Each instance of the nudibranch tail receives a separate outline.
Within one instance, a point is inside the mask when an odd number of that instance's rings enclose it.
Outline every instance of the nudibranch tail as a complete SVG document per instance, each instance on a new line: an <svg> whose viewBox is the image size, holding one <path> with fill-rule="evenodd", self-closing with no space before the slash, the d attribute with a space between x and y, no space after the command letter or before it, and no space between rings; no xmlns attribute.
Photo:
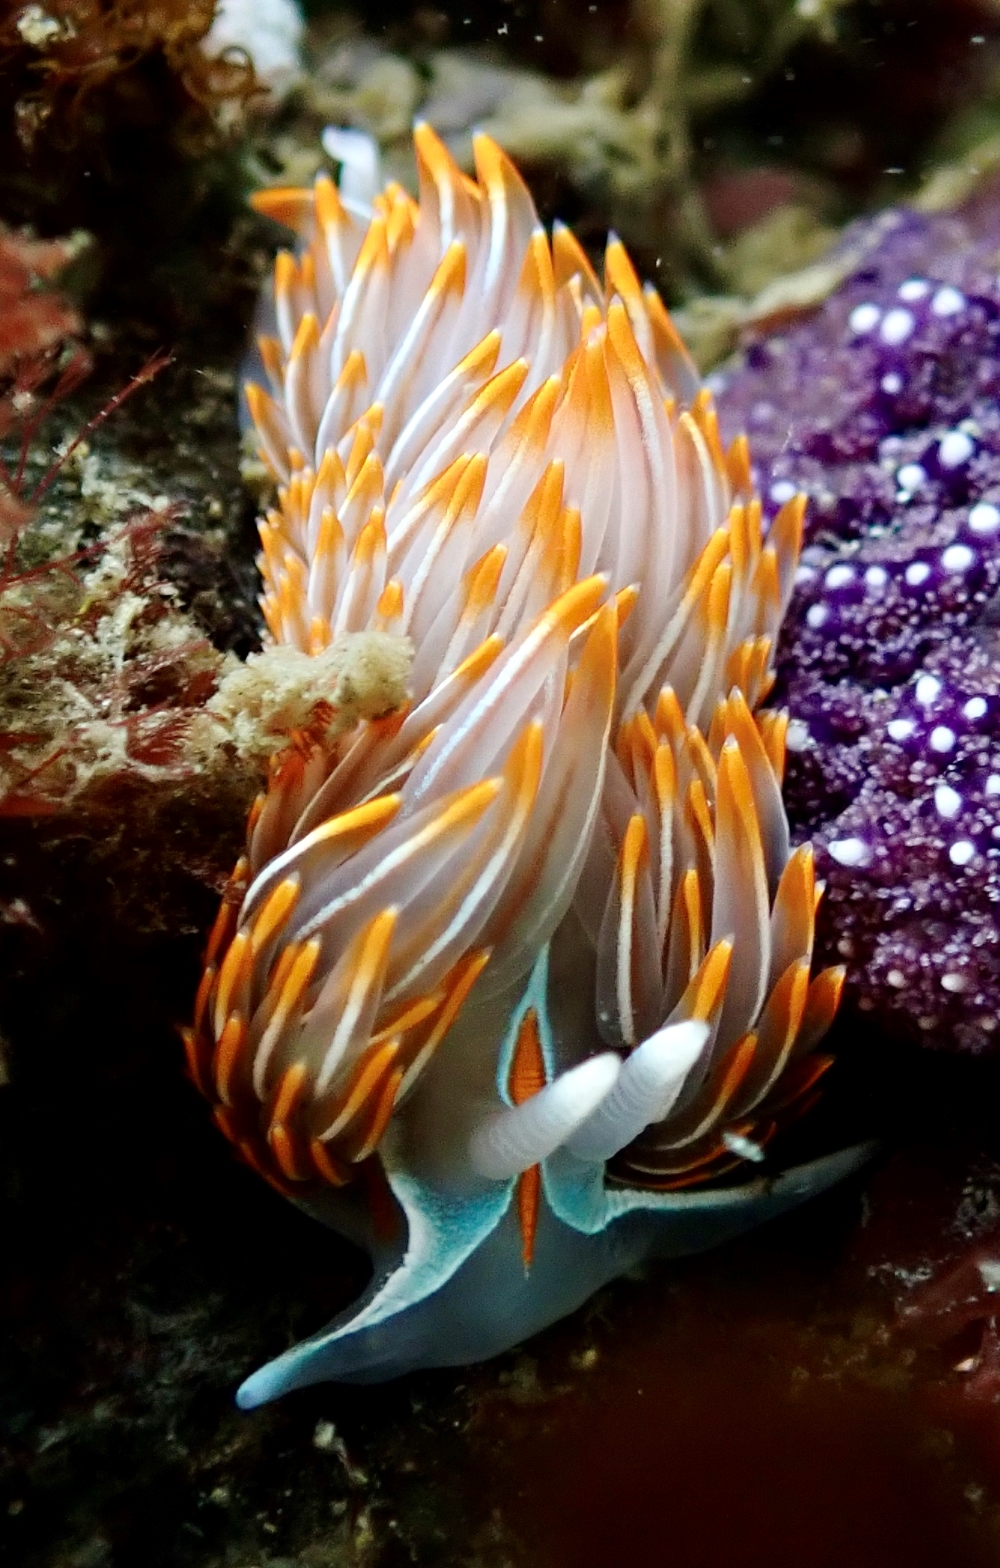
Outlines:
<svg viewBox="0 0 1000 1568"><path fill-rule="evenodd" d="M394 713L299 733L276 758L212 935L188 1046L192 1074L242 1155L284 1192L371 1247L377 1275L348 1318L250 1382L247 1404L321 1376L387 1376L413 1365L488 1355L557 1316L639 1256L695 1249L799 1200L852 1166L854 1155L720 1189L706 1184L761 1161L782 1124L808 1103L829 1059L814 1052L838 1005L840 972L811 973L817 889L809 847L791 850L781 794L786 720L760 709L774 682L772 655L799 558L804 500L795 496L768 522L754 493L746 440L723 450L714 408L655 290L641 285L619 240L608 240L602 283L568 229L544 233L518 172L488 137L475 139L476 179L461 174L430 128L415 131L420 200L391 184L365 215L323 174L311 190L264 191L254 204L298 236L274 265L273 331L258 344L269 387L248 385L247 402L278 497L260 526L263 611L272 639L316 656L345 635L377 631L411 639L410 700Z"/></svg>

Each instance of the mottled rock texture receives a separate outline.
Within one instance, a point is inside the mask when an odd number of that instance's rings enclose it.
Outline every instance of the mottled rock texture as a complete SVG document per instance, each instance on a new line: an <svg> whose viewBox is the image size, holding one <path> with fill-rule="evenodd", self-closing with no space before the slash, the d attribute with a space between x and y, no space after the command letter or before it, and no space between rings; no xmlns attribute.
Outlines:
<svg viewBox="0 0 1000 1568"><path fill-rule="evenodd" d="M827 890L820 935L821 958L849 965L849 1001L884 1028L929 1046L979 1053L1000 1051L1000 470L1000 193L994 192L958 214L929 218L898 210L853 229L844 241L859 258L850 277L816 314L748 344L739 367L718 377L725 431L748 430L761 490L773 510L797 487L809 492L807 545L781 647L778 697L792 712L786 795L795 834L814 837Z"/></svg>

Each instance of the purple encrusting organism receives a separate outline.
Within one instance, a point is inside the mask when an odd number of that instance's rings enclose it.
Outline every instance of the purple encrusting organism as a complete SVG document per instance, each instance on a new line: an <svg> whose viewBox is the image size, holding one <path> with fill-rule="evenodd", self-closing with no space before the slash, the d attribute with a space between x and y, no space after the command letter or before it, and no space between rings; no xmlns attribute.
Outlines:
<svg viewBox="0 0 1000 1568"><path fill-rule="evenodd" d="M853 1002L885 1026L926 1044L976 1053L1000 1049L1000 516L1000 204L994 196L957 216L929 218L895 211L855 229L846 241L861 258L853 274L813 317L750 344L739 369L714 378L724 432L747 430L759 488L774 511L798 488L810 494L805 550L780 647L777 698L791 710L786 798L794 833L816 841L818 871L828 884L818 932L821 959L847 962Z"/></svg>

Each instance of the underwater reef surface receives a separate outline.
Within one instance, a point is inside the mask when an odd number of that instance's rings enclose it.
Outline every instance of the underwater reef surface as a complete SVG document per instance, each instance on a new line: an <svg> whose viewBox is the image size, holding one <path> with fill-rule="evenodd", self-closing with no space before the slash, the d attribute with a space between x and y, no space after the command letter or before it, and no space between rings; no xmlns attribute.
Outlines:
<svg viewBox="0 0 1000 1568"><path fill-rule="evenodd" d="M848 996L879 1027L921 1044L980 1054L1000 1047L1000 625L1000 201L994 191L955 214L930 217L892 210L847 232L854 259L850 277L814 315L748 344L739 368L716 377L724 429L747 429L759 484L772 509L796 488L808 492L807 544L781 642L777 696L792 712L785 793L794 834L813 837L827 892L820 921L820 952L849 965Z"/></svg>
<svg viewBox="0 0 1000 1568"><path fill-rule="evenodd" d="M276 1344L315 1329L362 1284L362 1260L233 1161L183 1076L173 1023L186 1016L211 897L186 860L207 851L214 819L196 799L179 822L143 814L129 846L104 829L108 858L95 857L96 819L0 820L11 1081L0 1096L0 1186L4 1207L4 1264L0 1303L0 1558L21 1568L432 1568L587 1568L626 1555L655 1563L668 1545L674 1568L831 1568L835 1565L982 1568L996 1561L1000 1527L996 1408L966 1396L979 1333L912 1336L896 1315L916 1283L959 1264L964 1248L987 1248L1000 1211L995 1064L872 1050L861 1078L886 1106L872 1115L896 1154L882 1171L839 1192L721 1253L610 1286L589 1307L522 1348L481 1367L421 1375L381 1389L319 1387L247 1416L233 1406L235 1383ZM248 628L223 616L241 597L218 563L240 560L242 507L227 380L243 337L230 320L199 347L182 339L175 363L94 434L90 457L66 471L39 505L39 526L55 525L50 506L99 542L139 487L184 505L157 566L217 645L246 648ZM111 508L84 525L82 506ZM177 443L163 454L162 427Z"/></svg>
<svg viewBox="0 0 1000 1568"><path fill-rule="evenodd" d="M64 52L17 29L4 80L0 216L44 236L89 231L70 292L93 332L94 377L54 412L25 470L32 486L64 444L162 348L174 361L86 439L38 502L0 608L18 607L22 569L58 586L42 638L6 661L3 762L43 811L0 817L0 1079L0 1202L0 1559L19 1568L473 1568L585 1568L623 1556L685 1568L995 1564L1000 1538L997 1407L969 1395L991 1366L976 1322L954 1334L950 1318L913 1337L897 1323L897 1302L934 1312L914 1286L991 1256L1000 1203L995 1064L879 1047L884 1011L844 1020L863 1048L860 1078L886 1105L871 1115L895 1154L879 1172L808 1210L714 1256L615 1284L569 1321L486 1367L414 1377L384 1389L317 1388L249 1416L235 1410L232 1390L250 1365L322 1323L362 1284L362 1260L234 1163L183 1075L175 1022L186 1017L217 886L237 851L255 772L219 743L201 773L189 766L202 680L257 645L251 499L241 481L233 406L237 365L273 238L239 209L250 186L318 157L315 129L348 97L352 122L371 126L383 103L410 130L393 87L401 72L462 138L472 89L486 82L555 210L596 242L612 217L668 284L705 276L742 297L815 253L816 231L920 172L921 147L953 117L976 111L997 41L986 5L727 3L504 5L501 39L494 1L420 11L391 35L383 20L410 7L371 0L365 33L314 51L302 97L237 146L216 141L211 127L250 84L241 62L196 98L159 43L81 96L57 64ZM39 773L78 695L90 706L112 701L111 732L153 741L159 717L177 757L156 750L102 776L75 745ZM915 223L936 250L979 243L993 218ZM744 221L765 262L752 270L737 257ZM678 82L687 86L664 136L657 117ZM789 255L788 221L802 215L804 253ZM176 0L158 18L207 6Z"/></svg>

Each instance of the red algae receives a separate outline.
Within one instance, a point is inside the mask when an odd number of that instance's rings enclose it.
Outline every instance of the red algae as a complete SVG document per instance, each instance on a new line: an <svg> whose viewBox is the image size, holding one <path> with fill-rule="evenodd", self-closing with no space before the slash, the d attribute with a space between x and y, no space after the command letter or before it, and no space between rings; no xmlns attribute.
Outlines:
<svg viewBox="0 0 1000 1568"><path fill-rule="evenodd" d="M13 434L18 439L19 455L12 472L0 456L0 548L9 544L26 525L32 514L31 499L24 494L23 475L28 450L39 424L53 405L71 392L91 367L89 353L77 340L83 328L80 317L68 301L55 290L41 287L66 266L80 246L74 239L44 241L10 230L0 221L0 440ZM54 380L55 384L43 400L42 389Z"/></svg>

